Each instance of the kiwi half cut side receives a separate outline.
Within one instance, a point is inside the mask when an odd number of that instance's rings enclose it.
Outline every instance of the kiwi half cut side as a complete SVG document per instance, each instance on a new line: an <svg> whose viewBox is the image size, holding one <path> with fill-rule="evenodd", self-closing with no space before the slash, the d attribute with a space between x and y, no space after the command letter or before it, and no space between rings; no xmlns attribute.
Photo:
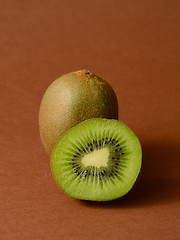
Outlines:
<svg viewBox="0 0 180 240"><path fill-rule="evenodd" d="M58 141L54 147L51 156L51 168L53 176L56 182L65 193L74 198L95 201L107 201L119 198L128 193L134 184L140 171L142 155L141 146L137 136L123 123L117 120L98 119L94 118L85 121L68 130Z"/></svg>

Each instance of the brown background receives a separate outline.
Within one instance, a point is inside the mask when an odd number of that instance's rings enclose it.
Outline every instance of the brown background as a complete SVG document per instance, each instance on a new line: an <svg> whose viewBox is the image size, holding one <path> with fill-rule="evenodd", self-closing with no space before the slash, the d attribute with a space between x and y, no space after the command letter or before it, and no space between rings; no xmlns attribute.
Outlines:
<svg viewBox="0 0 180 240"><path fill-rule="evenodd" d="M180 187L179 160L180 120L179 113L180 61L180 0L110 0L72 1L50 0L30 0L0 0L0 159L0 239L4 240L8 239L59 240L96 239L100 240L139 239L165 239L169 240L180 239L180 201L179 191ZM123 198L112 202L102 203L85 202L73 199L65 195L57 186L52 177L49 164L49 158L46 154L40 141L38 126L38 112L41 99L49 84L58 77L69 72L78 70L83 68L87 68L106 79L113 87L117 95L119 103L119 119L132 128L139 138L143 147L143 162L142 171L133 189Z"/></svg>

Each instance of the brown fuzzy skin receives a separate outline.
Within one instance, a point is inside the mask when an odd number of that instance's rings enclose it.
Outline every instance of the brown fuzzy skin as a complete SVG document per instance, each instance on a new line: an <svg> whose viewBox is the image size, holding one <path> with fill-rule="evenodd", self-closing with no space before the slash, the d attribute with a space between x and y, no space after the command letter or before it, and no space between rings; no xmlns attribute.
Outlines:
<svg viewBox="0 0 180 240"><path fill-rule="evenodd" d="M94 74L89 71L85 70L81 70L64 75L56 80L49 86L44 95L40 106L39 117L39 122L40 134L42 142L46 151L50 156L52 149L57 141L65 131L83 121L90 118L95 118L118 119L118 105L116 96L112 88L106 81Z"/></svg>

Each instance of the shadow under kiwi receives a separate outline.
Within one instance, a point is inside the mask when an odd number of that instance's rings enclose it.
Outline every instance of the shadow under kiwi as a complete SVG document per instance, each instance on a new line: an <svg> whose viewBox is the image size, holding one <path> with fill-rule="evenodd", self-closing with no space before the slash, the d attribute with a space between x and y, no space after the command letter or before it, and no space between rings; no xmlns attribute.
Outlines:
<svg viewBox="0 0 180 240"><path fill-rule="evenodd" d="M110 208L134 207L166 204L170 202L176 202L180 200L180 194L179 161L179 151L180 147L177 145L169 145L162 143L144 143L142 146L143 155L142 166L141 171L137 180L130 192L121 198L115 200L104 202L100 202L86 201L80 200L80 204L90 207L94 207L99 208L103 207Z"/></svg>

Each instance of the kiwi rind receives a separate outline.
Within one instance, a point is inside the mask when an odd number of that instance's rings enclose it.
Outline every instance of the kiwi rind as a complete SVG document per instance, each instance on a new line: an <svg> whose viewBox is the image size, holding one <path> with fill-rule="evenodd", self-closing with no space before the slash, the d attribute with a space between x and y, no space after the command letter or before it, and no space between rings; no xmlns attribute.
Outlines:
<svg viewBox="0 0 180 240"><path fill-rule="evenodd" d="M40 136L44 147L49 156L55 144L62 135L69 129L83 121L87 119L94 118L99 118L118 119L118 104L116 95L114 91L107 81L98 76L90 71L84 69L78 71L72 72L64 75L52 82L44 94L40 105L39 114L39 124Z"/></svg>
<svg viewBox="0 0 180 240"><path fill-rule="evenodd" d="M52 173L56 182L63 191L70 196L76 198L85 200L96 201L107 201L111 200L116 199L123 196L128 193L134 184L137 178L140 171L142 158L142 152L140 143L136 135L123 123L117 120L99 119L94 118L85 121L68 130L58 141L54 147L51 156L51 162L50 162ZM70 166L67 164L68 160L68 147L69 142L75 144L82 139L82 133L90 135L99 130L99 135L108 133L114 128L114 137L120 136L119 139L121 138L120 143L121 146L125 152L125 154L121 156L121 160L123 161L121 167L124 162L126 166L122 168L122 173L118 179L117 177L106 179L107 183L104 181L95 180L94 181L92 177L88 182L87 178L83 181L71 171L69 172ZM104 133L100 132L104 130ZM110 183L108 181L111 179Z"/></svg>

